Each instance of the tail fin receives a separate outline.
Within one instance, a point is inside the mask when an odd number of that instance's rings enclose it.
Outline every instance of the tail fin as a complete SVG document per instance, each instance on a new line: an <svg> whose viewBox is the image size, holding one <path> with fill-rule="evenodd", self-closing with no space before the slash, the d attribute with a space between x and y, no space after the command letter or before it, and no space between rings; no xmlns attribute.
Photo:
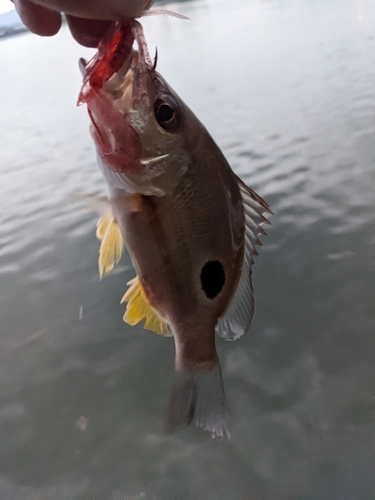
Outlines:
<svg viewBox="0 0 375 500"><path fill-rule="evenodd" d="M169 408L169 429L173 431L193 424L211 433L212 438L216 437L230 439L228 409L221 374L220 366L218 364L210 371L199 369L187 369L177 372L176 376L176 380L172 390Z"/></svg>

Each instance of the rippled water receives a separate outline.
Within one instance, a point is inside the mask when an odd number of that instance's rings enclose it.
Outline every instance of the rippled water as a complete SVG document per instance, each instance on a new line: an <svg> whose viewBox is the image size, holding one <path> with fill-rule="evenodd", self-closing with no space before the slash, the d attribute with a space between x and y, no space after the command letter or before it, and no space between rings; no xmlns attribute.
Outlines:
<svg viewBox="0 0 375 500"><path fill-rule="evenodd" d="M123 322L119 301L133 272L127 256L115 273L99 283L97 268L96 214L74 194L105 191L87 129L86 111L74 107L80 83L76 59L91 52L76 45L65 31L48 41L27 34L0 42L0 215L0 500L144 499L171 500L366 499L375 498L375 231L375 4L374 0L334 0L320 1L190 0L170 7L190 17L190 24L167 17L148 18L144 23L150 46L158 45L160 70L211 131L237 173L269 202L275 215L254 270L257 310L251 331L235 343L217 341L231 411L232 443L226 446L192 429L168 436L164 428L165 411L173 378L174 342Z"/></svg>

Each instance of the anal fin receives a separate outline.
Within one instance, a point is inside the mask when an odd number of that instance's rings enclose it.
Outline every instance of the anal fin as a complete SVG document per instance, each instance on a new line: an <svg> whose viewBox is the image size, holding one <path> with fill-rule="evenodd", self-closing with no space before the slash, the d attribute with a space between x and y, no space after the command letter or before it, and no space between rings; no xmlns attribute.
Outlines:
<svg viewBox="0 0 375 500"><path fill-rule="evenodd" d="M123 297L120 303L128 302L125 313L123 318L125 322L132 326L137 324L145 318L144 328L152 331L163 336L170 336L172 335L169 329L168 323L164 317L149 303L138 277L135 277L127 283L129 288Z"/></svg>

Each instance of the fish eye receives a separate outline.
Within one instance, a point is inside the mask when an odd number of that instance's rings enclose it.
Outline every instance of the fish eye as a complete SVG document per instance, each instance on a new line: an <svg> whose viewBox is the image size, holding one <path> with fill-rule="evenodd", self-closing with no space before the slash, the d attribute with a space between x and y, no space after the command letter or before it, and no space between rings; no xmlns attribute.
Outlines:
<svg viewBox="0 0 375 500"><path fill-rule="evenodd" d="M164 129L168 131L173 131L177 126L179 122L179 107L175 100L171 96L165 95L161 95L156 101L154 107L154 111L155 117L159 125Z"/></svg>

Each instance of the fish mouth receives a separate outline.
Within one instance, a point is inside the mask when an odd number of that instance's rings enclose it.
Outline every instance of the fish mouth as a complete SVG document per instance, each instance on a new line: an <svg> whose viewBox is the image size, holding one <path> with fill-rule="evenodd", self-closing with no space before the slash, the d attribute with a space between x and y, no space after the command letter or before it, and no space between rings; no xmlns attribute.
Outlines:
<svg viewBox="0 0 375 500"><path fill-rule="evenodd" d="M128 57L124 61L121 66L105 83L103 87L113 100L118 101L118 105L124 110L138 107L137 103L148 101L147 95L149 94L150 74L155 73L157 58L157 54L153 63L151 60L141 24L133 20L132 27L132 31L134 38L133 45L128 53Z"/></svg>
<svg viewBox="0 0 375 500"><path fill-rule="evenodd" d="M79 59L79 68L84 77L78 104L86 103L91 121L91 131L107 182L112 187L130 192L138 192L143 194L160 196L166 193L164 189L158 185L158 179L165 171L164 162L170 159L170 154L162 151L154 138L153 130L155 126L154 107L157 94L156 61L151 61L141 25L136 21L132 21L131 26L119 24L103 46L98 48L98 53L89 62L83 58Z"/></svg>
<svg viewBox="0 0 375 500"><path fill-rule="evenodd" d="M142 135L153 112L156 92L155 85L155 80L157 56L154 61L151 60L144 36L142 27L137 21L133 21L132 28L134 39L133 45L128 52L126 58L116 72L113 73L104 84L102 89L104 94L110 99L113 108L121 114L128 125L132 127L138 134ZM85 69L84 61L80 65Z"/></svg>
<svg viewBox="0 0 375 500"><path fill-rule="evenodd" d="M144 98L148 93L151 78L155 72L157 60L157 53L153 62L151 60L141 24L134 19L114 24L99 45L97 54L88 62L83 58L79 58L79 68L83 78L83 82L77 105L89 102L93 96L103 92L113 101L122 101L122 108L125 112L132 103Z"/></svg>
<svg viewBox="0 0 375 500"><path fill-rule="evenodd" d="M121 87L120 82L121 76L125 74L130 66L133 59L134 51L133 46L136 33L142 29L137 21L131 20L127 20L113 24L99 44L97 52L89 62L85 61L82 57L79 61L79 65L83 78L82 85L77 104L89 103L94 97L102 92L110 80L113 87ZM117 77L117 84L113 85ZM110 85L108 90L112 90Z"/></svg>
<svg viewBox="0 0 375 500"><path fill-rule="evenodd" d="M114 73L103 85L102 90L112 99L110 100L119 101L117 107L121 107L124 109L128 108L131 104L132 99L138 95L141 95L141 91L135 89L134 82L139 80L139 78L135 78L138 67L138 53L132 50L132 53L123 64L119 71ZM88 61L81 57L78 62L80 71L83 78L85 78L89 63Z"/></svg>
<svg viewBox="0 0 375 500"><path fill-rule="evenodd" d="M113 100L121 102L121 107L128 110L131 106L132 99L136 98L138 94L142 92L138 92L135 83L140 80L137 77L137 73L139 73L138 54L133 48L129 56L118 71L112 75L110 79L105 83L104 88L105 92L110 95Z"/></svg>
<svg viewBox="0 0 375 500"><path fill-rule="evenodd" d="M114 99L119 99L132 83L134 79L135 68L137 64L134 56L138 54L132 49L131 53L120 69L111 76L107 81L103 83L103 90L107 92ZM84 79L89 68L89 61L83 58L79 58L78 64L80 72Z"/></svg>

